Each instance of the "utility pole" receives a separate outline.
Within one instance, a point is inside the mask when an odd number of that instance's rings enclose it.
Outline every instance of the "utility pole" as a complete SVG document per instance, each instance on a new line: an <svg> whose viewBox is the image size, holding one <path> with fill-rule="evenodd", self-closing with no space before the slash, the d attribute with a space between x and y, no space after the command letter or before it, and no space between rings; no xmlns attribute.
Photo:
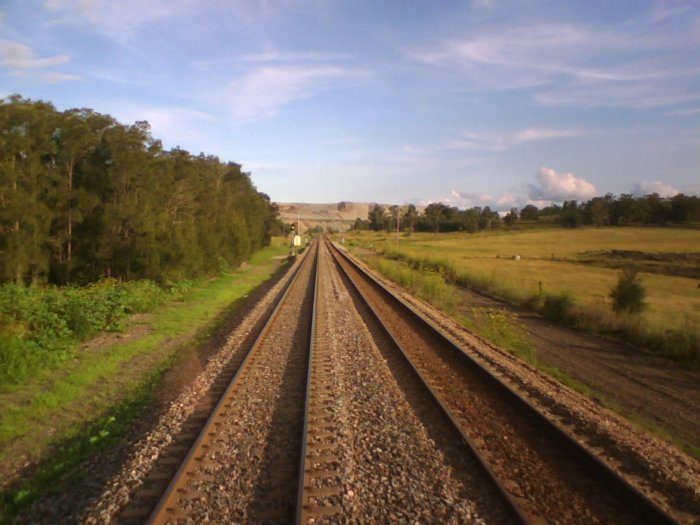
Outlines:
<svg viewBox="0 0 700 525"><path fill-rule="evenodd" d="M401 209L397 205L396 212L397 213L396 220L396 245L398 248L399 240L399 231L400 217L400 213Z"/></svg>

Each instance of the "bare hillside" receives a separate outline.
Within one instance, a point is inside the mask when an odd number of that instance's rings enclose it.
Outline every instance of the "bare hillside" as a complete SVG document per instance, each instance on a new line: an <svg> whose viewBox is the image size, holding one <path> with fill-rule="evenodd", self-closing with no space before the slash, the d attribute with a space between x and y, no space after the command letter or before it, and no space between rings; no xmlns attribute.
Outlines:
<svg viewBox="0 0 700 525"><path fill-rule="evenodd" d="M343 202L336 203L278 203L281 221L288 223L299 221L301 232L313 227L320 226L325 229L329 227L339 231L347 231L357 218L367 219L368 211L376 203ZM388 208L389 205L381 205Z"/></svg>

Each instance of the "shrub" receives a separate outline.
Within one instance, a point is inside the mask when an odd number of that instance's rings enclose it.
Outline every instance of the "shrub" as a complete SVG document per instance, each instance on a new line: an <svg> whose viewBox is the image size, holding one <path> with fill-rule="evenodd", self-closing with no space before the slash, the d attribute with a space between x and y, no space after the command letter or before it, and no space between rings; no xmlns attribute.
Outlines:
<svg viewBox="0 0 700 525"><path fill-rule="evenodd" d="M84 287L27 287L10 283L0 284L0 385L19 382L33 371L67 359L73 354L81 341L104 330L111 331L121 330L127 318L130 314L150 311L166 300L167 294L152 281L143 280L123 283L113 279L105 279ZM180 283L180 288L192 285L188 283Z"/></svg>
<svg viewBox="0 0 700 525"><path fill-rule="evenodd" d="M633 314L642 312L646 307L644 300L646 294L646 290L637 276L637 270L630 268L624 268L620 276L617 284L610 294L613 302L612 307L616 313L629 313Z"/></svg>
<svg viewBox="0 0 700 525"><path fill-rule="evenodd" d="M190 291L193 285L192 281L185 279L173 283L171 282L168 283L169 291L172 296L178 300L183 301L185 297Z"/></svg>
<svg viewBox="0 0 700 525"><path fill-rule="evenodd" d="M570 295L566 294L545 294L542 306L542 314L549 319L560 322L570 322L572 315L572 310L574 302Z"/></svg>

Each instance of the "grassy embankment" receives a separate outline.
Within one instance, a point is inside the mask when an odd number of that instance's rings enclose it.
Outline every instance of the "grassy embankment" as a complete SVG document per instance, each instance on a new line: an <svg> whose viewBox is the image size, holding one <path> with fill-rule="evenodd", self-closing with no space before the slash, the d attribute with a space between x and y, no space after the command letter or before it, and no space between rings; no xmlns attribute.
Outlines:
<svg viewBox="0 0 700 525"><path fill-rule="evenodd" d="M175 364L181 351L203 342L249 292L266 280L280 267L280 257L287 253L286 243L273 240L273 246L255 253L245 268L225 273L214 279L196 281L176 288L173 293L161 294L151 289L145 296L156 295L161 306L153 305L151 313L128 320L117 316L112 330L124 330L120 340L108 339L108 347L89 340L77 347L68 339L56 348L69 358L50 359L51 366L43 367L30 357L23 364L15 352L10 356L14 367L21 373L14 381L5 380L0 388L0 463L15 460L18 452L40 461L39 468L4 493L0 502L0 520L51 487L53 481L98 447L108 445L141 410L151 397L164 373Z"/></svg>
<svg viewBox="0 0 700 525"><path fill-rule="evenodd" d="M614 335L696 368L700 363L700 231L693 229L649 228L608 228L602 229L552 230L492 233L488 234L413 234L400 236L398 246L394 235L383 233L350 234L350 242L372 249L383 258L371 262L383 273L442 308L455 312L449 285L453 283L487 292L514 303L531 307L556 320L595 332ZM617 282L621 268L626 266L638 269L647 294L647 309L640 315L618 315L611 310L609 294ZM494 323L487 319L479 323L487 327ZM481 317L494 318L487 312L481 312ZM508 325L502 318L495 325Z"/></svg>
<svg viewBox="0 0 700 525"><path fill-rule="evenodd" d="M697 287L700 254L698 230L636 229L547 230L482 234L402 234L397 248L395 235L383 233L346 233L347 242L365 262L387 277L448 314L463 325L542 370L556 379L624 416L642 428L678 445L693 457L700 459L700 450L685 440L621 405L602 392L595 390L556 367L539 360L535 346L518 316L504 308L464 305L459 288L475 288L518 305L536 309L555 320L597 332L610 333L632 341L638 341L689 366L699 367L700 291ZM617 281L621 266L632 266L640 270L647 293L648 310L640 316L619 316L612 312L609 293ZM693 275L697 278L679 277L675 274ZM513 254L521 255L521 260L513 260Z"/></svg>

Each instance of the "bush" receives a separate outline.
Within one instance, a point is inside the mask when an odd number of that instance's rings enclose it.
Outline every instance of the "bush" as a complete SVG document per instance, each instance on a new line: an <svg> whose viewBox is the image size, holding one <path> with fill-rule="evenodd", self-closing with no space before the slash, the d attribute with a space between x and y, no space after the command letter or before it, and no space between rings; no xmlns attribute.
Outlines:
<svg viewBox="0 0 700 525"><path fill-rule="evenodd" d="M123 283L113 279L105 279L84 287L27 287L10 283L0 285L0 385L20 381L33 371L66 359L72 355L80 342L102 331L120 331L129 315L152 310L166 299L167 294L152 281L144 280Z"/></svg>
<svg viewBox="0 0 700 525"><path fill-rule="evenodd" d="M646 307L644 300L646 294L646 290L637 276L637 270L630 268L624 268L620 276L617 284L610 294L613 302L612 309L617 313L629 313L633 314L642 312Z"/></svg>
<svg viewBox="0 0 700 525"><path fill-rule="evenodd" d="M189 293L193 285L192 281L185 279L172 283L170 281L168 284L170 294L175 298L180 301L184 301L185 296Z"/></svg>
<svg viewBox="0 0 700 525"><path fill-rule="evenodd" d="M571 321L574 302L570 295L566 294L545 294L542 306L542 314L546 317L554 321L567 323Z"/></svg>

